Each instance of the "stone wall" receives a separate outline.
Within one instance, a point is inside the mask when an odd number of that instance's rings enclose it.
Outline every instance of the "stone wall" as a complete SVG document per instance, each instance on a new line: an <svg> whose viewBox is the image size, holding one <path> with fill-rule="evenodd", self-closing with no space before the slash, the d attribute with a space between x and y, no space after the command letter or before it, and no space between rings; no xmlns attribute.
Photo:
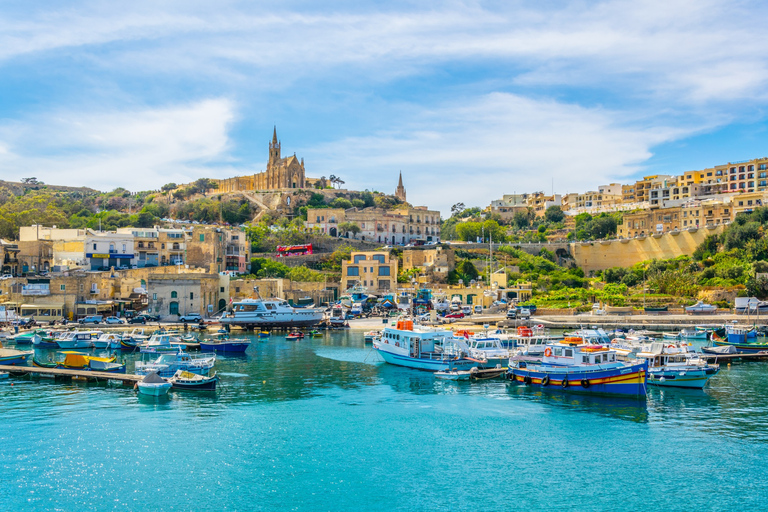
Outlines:
<svg viewBox="0 0 768 512"><path fill-rule="evenodd" d="M661 235L654 235L629 239L575 243L570 244L570 251L579 267L583 269L587 274L600 270L613 267L628 267L646 260L659 259L669 259L684 255L692 255L694 251L704 240L709 235L723 233L724 225L720 225L669 233Z"/></svg>

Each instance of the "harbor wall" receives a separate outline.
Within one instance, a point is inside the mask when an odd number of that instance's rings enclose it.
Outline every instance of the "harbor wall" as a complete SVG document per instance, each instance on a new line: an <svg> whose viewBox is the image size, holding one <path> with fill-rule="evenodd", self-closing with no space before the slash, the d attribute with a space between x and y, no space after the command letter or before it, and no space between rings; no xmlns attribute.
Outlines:
<svg viewBox="0 0 768 512"><path fill-rule="evenodd" d="M583 269L587 274L613 267L628 267L646 260L659 259L669 259L685 255L692 255L694 251L704 240L708 235L721 234L724 229L724 225L718 225L662 234L657 234L631 239L571 243L570 251L579 267Z"/></svg>

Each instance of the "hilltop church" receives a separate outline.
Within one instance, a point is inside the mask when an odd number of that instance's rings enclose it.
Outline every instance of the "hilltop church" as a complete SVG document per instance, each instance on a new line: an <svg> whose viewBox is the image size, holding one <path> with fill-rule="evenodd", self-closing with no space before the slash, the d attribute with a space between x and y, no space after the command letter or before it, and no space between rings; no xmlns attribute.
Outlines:
<svg viewBox="0 0 768 512"><path fill-rule="evenodd" d="M258 191L313 187L319 180L306 178L305 174L304 159L299 160L295 155L283 158L281 154L281 142L277 140L276 127L274 127L272 140L269 144L269 157L265 171L252 175L229 178L214 181L218 184L217 192ZM320 184L325 187L325 182Z"/></svg>

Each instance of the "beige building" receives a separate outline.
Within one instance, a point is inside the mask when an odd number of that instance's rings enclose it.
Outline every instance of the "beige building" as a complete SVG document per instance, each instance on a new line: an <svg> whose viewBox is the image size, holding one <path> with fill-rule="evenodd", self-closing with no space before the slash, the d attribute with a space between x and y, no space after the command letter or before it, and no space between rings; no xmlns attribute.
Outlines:
<svg viewBox="0 0 768 512"><path fill-rule="evenodd" d="M617 234L619 238L631 238L639 236L644 236L707 226L715 226L731 222L734 214L733 208L729 203L711 201L690 201L683 206L642 210L625 214L623 219L623 223L618 226Z"/></svg>
<svg viewBox="0 0 768 512"><path fill-rule="evenodd" d="M492 214L498 215L503 221L510 221L517 212L527 212L528 208L528 205L526 201L526 194L504 194L501 199L492 201L487 210Z"/></svg>
<svg viewBox="0 0 768 512"><path fill-rule="evenodd" d="M351 260L342 262L341 289L346 290L354 286L359 285L379 293L390 293L397 290L398 262L396 258L391 258L389 252L378 251L370 252L351 252Z"/></svg>
<svg viewBox="0 0 768 512"><path fill-rule="evenodd" d="M269 144L269 157L265 171L253 175L236 177L218 180L212 180L217 184L217 188L211 192L259 191L311 187L317 182L322 187L327 186L325 181L306 179L305 174L304 158L298 159L295 154L287 157L281 157L281 142L278 141L275 127L272 140Z"/></svg>
<svg viewBox="0 0 768 512"><path fill-rule="evenodd" d="M199 272L188 272L186 273L150 274L148 280L148 305L150 313L158 315L163 319L174 320L179 316L197 313L205 317L210 316L226 306L227 298L221 294L221 280L227 278L218 274Z"/></svg>
<svg viewBox="0 0 768 512"><path fill-rule="evenodd" d="M405 245L416 241L425 242L440 242L440 212L429 210L425 207L406 207L390 210L372 207L363 209L351 208L346 210L337 208L320 209L308 208L306 228L312 231L316 230L333 237L349 235L340 231L340 225L344 223L354 223L360 228L360 232L355 238L384 244Z"/></svg>
<svg viewBox="0 0 768 512"><path fill-rule="evenodd" d="M455 251L450 248L445 248L441 246L427 249L423 248L404 249L403 254L403 270L407 271L415 268L420 270L428 276L432 282L445 280L449 272L455 269Z"/></svg>

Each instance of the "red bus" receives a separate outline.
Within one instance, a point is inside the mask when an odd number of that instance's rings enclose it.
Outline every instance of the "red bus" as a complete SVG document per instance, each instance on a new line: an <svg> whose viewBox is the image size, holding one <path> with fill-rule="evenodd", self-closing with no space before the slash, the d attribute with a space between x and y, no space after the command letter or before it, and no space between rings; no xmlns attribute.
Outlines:
<svg viewBox="0 0 768 512"><path fill-rule="evenodd" d="M280 246L277 247L277 256L280 257L300 255L304 255L313 254L313 249L312 244L304 244L300 245Z"/></svg>

